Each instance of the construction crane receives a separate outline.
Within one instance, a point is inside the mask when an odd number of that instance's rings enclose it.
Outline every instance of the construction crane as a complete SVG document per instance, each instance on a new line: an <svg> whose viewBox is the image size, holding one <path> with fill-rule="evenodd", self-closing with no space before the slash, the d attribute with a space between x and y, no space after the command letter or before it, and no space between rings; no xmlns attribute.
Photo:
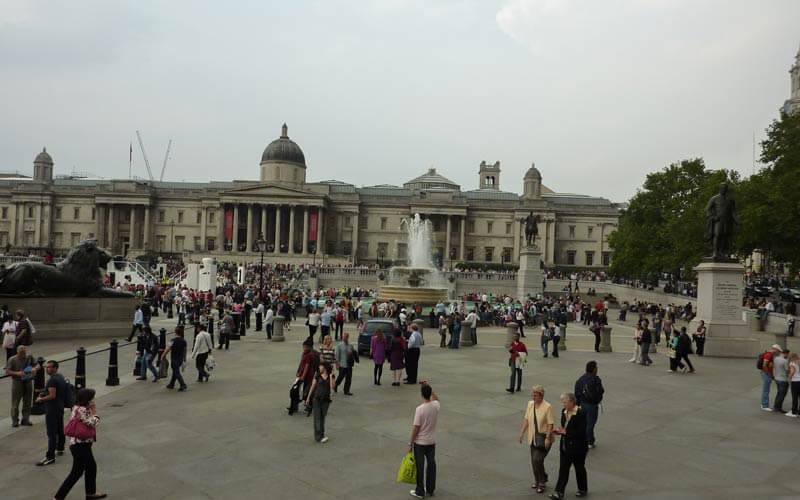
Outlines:
<svg viewBox="0 0 800 500"><path fill-rule="evenodd" d="M169 156L172 140L170 139L168 143L168 144L164 158L164 159L160 176L160 182L163 181L165 170Z"/></svg>
<svg viewBox="0 0 800 500"><path fill-rule="evenodd" d="M148 173L150 181L154 180L149 162L146 153L141 136L139 131L137 129L136 133L138 141L144 160Z"/></svg>

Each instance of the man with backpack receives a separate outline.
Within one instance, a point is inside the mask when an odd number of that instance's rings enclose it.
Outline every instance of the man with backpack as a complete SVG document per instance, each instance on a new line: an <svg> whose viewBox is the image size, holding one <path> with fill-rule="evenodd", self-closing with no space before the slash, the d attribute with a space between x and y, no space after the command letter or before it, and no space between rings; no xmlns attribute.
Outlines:
<svg viewBox="0 0 800 500"><path fill-rule="evenodd" d="M36 404L45 403L45 418L48 447L45 458L35 464L38 466L46 466L54 463L56 454L63 455L65 445L64 422L64 408L74 406L74 388L70 390L64 377L58 372L59 364L54 360L49 360L46 364L46 373L50 376L45 387L45 391L37 397Z"/></svg>
<svg viewBox="0 0 800 500"><path fill-rule="evenodd" d="M575 394L577 403L586 414L586 438L588 446L590 449L595 447L595 439L594 428L599 416L599 406L603 399L604 389L601 379L597 374L598 370L597 362L593 360L586 363L586 373L579 378L575 384Z"/></svg>
<svg viewBox="0 0 800 500"><path fill-rule="evenodd" d="M345 311L341 305L337 305L335 309L335 315L334 319L335 329L335 340L341 340L343 333L343 327L345 320Z"/></svg>
<svg viewBox="0 0 800 500"><path fill-rule="evenodd" d="M778 344L773 344L770 349L758 356L757 367L760 371L762 382L761 410L769 412L773 411L769 404L770 394L770 390L773 379L773 374L774 358L781 352L781 348Z"/></svg>

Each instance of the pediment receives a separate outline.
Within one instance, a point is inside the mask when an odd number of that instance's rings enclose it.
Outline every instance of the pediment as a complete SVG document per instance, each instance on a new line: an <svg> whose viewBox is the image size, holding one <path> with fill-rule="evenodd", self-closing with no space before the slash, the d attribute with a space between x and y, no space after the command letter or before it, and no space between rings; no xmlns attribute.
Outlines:
<svg viewBox="0 0 800 500"><path fill-rule="evenodd" d="M221 197L246 198L258 197L271 198L294 198L298 197L309 198L316 198L323 199L324 195L314 192L278 184L268 183L252 185L226 190L220 193Z"/></svg>

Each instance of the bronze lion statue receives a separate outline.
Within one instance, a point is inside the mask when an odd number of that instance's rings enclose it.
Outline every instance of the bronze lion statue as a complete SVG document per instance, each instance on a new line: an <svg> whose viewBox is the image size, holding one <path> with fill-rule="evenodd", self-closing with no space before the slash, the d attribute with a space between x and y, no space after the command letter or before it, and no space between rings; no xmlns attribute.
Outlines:
<svg viewBox="0 0 800 500"><path fill-rule="evenodd" d="M73 297L125 297L131 294L104 287L103 277L107 263L111 260L111 256L103 250L98 248L95 240L86 240L70 251L66 258L55 266L47 265L37 262L26 262L14 264L0 271L0 294L45 297L50 296Z"/></svg>

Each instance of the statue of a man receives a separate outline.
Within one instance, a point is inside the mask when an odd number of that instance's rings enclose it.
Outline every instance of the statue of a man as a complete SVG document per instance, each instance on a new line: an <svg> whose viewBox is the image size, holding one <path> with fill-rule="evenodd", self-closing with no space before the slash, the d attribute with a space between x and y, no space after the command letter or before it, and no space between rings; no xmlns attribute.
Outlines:
<svg viewBox="0 0 800 500"><path fill-rule="evenodd" d="M729 258L730 252L730 247L734 231L734 227L739 221L736 212L735 200L729 193L727 182L720 185L720 193L710 198L705 209L707 220L707 239L711 241L713 250L712 257L713 260L725 260Z"/></svg>
<svg viewBox="0 0 800 500"><path fill-rule="evenodd" d="M525 226L526 246L530 247L535 246L535 239L538 234L538 222L539 220L538 215L534 215L532 211L528 215L524 220Z"/></svg>

